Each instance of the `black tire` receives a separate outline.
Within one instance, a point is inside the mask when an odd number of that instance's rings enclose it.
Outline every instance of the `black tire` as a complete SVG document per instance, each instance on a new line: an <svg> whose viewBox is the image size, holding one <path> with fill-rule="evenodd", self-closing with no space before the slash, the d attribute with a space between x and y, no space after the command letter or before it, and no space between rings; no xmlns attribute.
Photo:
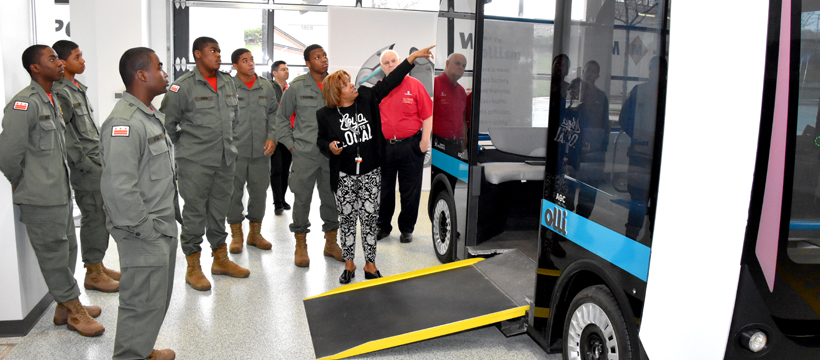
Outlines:
<svg viewBox="0 0 820 360"><path fill-rule="evenodd" d="M456 237L456 223L457 225L454 200L447 190L442 190L437 195L434 202L432 214L432 238L434 250L439 261L443 263L448 263L455 260Z"/></svg>
<svg viewBox="0 0 820 360"><path fill-rule="evenodd" d="M563 359L568 360L631 360L633 356L631 347L633 340L629 333L621 310L615 298L605 285L596 285L584 289L578 293L571 303L565 320L563 332Z"/></svg>

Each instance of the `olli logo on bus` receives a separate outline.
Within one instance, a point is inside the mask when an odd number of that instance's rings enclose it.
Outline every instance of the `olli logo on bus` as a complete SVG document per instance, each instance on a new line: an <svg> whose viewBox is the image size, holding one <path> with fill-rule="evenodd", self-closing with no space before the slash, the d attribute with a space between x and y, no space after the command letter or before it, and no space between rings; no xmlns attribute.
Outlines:
<svg viewBox="0 0 820 360"><path fill-rule="evenodd" d="M544 212L544 221L547 227L551 227L555 231L563 236L567 236L566 225L566 221L567 211L557 206L552 209L546 209Z"/></svg>

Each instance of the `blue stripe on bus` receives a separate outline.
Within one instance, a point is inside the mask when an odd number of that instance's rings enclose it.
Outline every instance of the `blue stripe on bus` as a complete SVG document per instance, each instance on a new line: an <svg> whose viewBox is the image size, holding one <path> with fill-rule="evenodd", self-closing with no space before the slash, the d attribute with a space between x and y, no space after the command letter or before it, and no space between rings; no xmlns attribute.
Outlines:
<svg viewBox="0 0 820 360"><path fill-rule="evenodd" d="M546 200L542 200L541 219L541 225L555 231L571 241L629 273L644 281L647 281L650 255L650 248L614 231L556 205Z"/></svg>
<svg viewBox="0 0 820 360"><path fill-rule="evenodd" d="M432 149L432 165L435 166L449 174L466 183L468 182L468 164L436 149Z"/></svg>
<svg viewBox="0 0 820 360"><path fill-rule="evenodd" d="M789 230L820 230L820 222L816 221L790 221L789 226Z"/></svg>

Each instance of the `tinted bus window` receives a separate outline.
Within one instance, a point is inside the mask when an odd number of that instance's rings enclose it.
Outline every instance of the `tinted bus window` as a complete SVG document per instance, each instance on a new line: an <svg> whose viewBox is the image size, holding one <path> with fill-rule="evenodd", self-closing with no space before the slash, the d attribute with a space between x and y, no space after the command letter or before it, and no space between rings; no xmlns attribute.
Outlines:
<svg viewBox="0 0 820 360"><path fill-rule="evenodd" d="M655 156L657 125L661 120L658 113L659 89L663 86L661 73L665 62L661 46L661 19L658 15L660 3L652 0L619 2L584 0L558 2L556 21L553 52L549 122L551 143L547 154L553 167L546 170L554 179L551 192L556 204L621 234L648 245L650 241L649 223L652 164Z"/></svg>
<svg viewBox="0 0 820 360"><path fill-rule="evenodd" d="M803 1L800 22L800 60L797 84L798 94L796 128L796 140L789 145L794 153L792 193L787 251L790 258L796 263L811 264L820 263L820 133L817 129L820 125L820 112L818 112L818 99L820 99L820 1Z"/></svg>

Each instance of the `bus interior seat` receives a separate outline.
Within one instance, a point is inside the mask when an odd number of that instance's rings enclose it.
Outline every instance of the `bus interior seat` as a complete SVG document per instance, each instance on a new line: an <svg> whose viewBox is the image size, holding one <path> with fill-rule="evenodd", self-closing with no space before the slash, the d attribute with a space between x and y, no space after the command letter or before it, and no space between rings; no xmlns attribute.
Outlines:
<svg viewBox="0 0 820 360"><path fill-rule="evenodd" d="M547 128L506 126L504 127L489 127L488 131L494 147L499 151L529 158L536 161L510 162L506 161L482 163L487 182L495 185L511 181L542 181L544 174L544 165L537 160L544 160L546 156L546 148Z"/></svg>
<svg viewBox="0 0 820 360"><path fill-rule="evenodd" d="M489 127L488 131L494 146L500 151L529 157L546 158L546 148L547 128L543 127L505 126L503 127Z"/></svg>

